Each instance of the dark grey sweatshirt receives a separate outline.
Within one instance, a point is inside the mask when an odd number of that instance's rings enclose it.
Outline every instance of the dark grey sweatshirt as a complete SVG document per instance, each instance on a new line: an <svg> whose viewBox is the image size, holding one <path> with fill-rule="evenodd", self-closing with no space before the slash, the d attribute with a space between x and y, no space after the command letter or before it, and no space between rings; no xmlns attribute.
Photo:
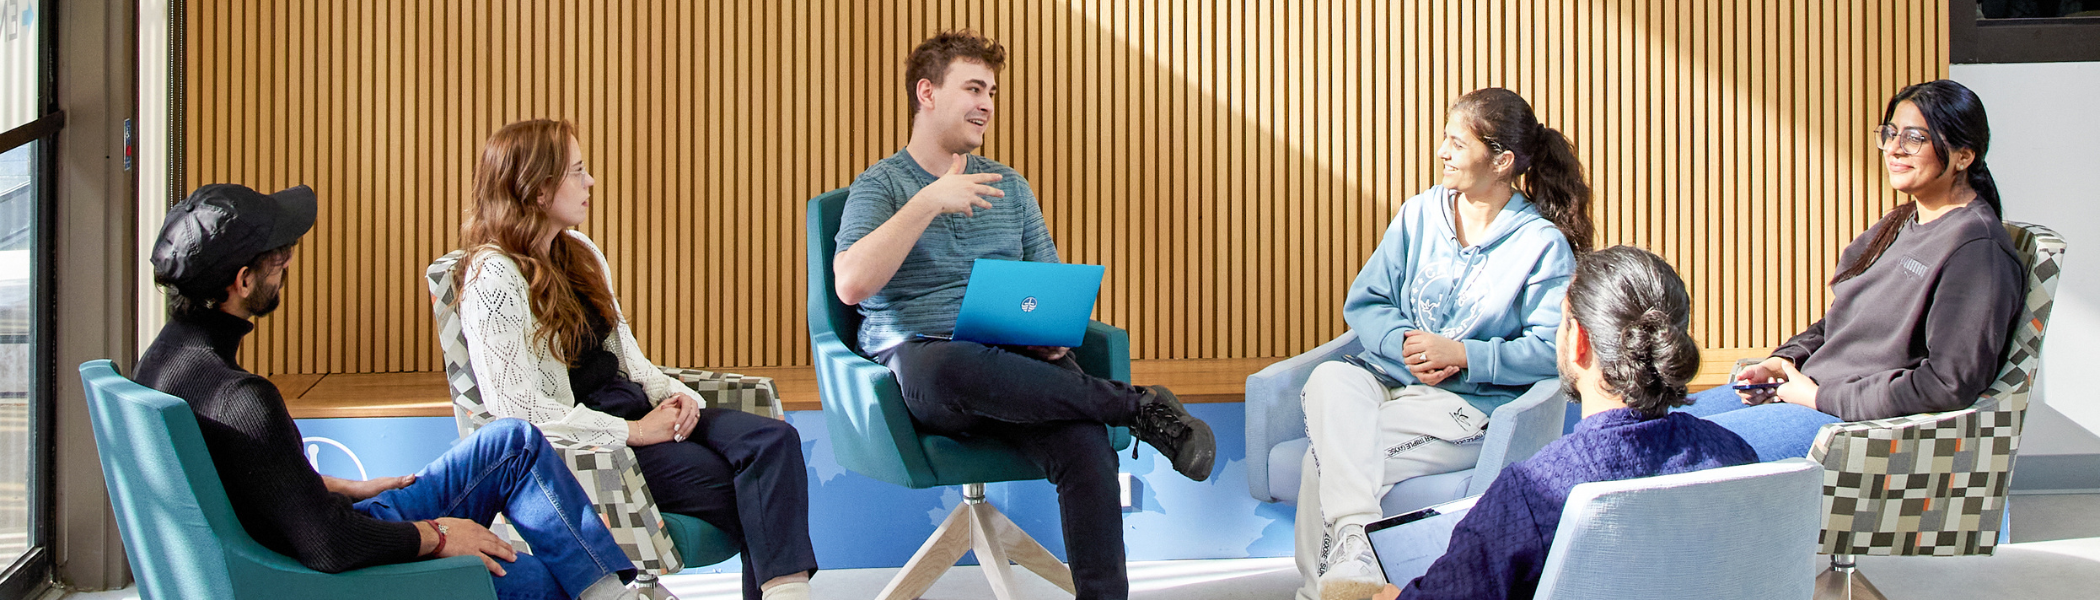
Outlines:
<svg viewBox="0 0 2100 600"><path fill-rule="evenodd" d="M1927 223L1906 222L1893 244L1863 273L1833 287L1835 299L1824 318L1773 351L1773 356L1788 358L1819 385L1818 409L1850 422L1964 408L1972 404L2001 368L2008 333L2023 303L2025 272L1995 211L1979 199ZM1840 271L1860 258L1879 228L1877 224L1850 243L1841 257Z"/></svg>

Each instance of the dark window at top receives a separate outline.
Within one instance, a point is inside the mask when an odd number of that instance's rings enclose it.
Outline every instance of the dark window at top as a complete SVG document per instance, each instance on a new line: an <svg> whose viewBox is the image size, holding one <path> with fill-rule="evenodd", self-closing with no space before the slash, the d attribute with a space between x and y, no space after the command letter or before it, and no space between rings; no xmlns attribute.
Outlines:
<svg viewBox="0 0 2100 600"><path fill-rule="evenodd" d="M1950 62L1957 64L2073 62L2100 61L2100 0L1952 0L1948 3Z"/></svg>
<svg viewBox="0 0 2100 600"><path fill-rule="evenodd" d="M2021 19L2075 17L2100 17L2100 0L1980 0L1979 5L1981 19Z"/></svg>

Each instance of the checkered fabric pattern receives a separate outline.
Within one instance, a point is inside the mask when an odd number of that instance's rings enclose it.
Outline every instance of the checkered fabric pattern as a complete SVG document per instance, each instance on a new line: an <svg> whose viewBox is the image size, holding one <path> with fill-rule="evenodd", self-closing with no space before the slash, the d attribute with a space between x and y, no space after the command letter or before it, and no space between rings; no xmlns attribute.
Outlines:
<svg viewBox="0 0 2100 600"><path fill-rule="evenodd" d="M661 575L678 572L684 566L663 526L663 520L631 450L591 445L549 438L550 443L573 472L617 541L640 569ZM455 310L457 293L453 273L464 252L454 251L435 260L425 271L460 435L464 437L495 418L482 403L459 316ZM692 369L661 367L662 371L697 391L707 407L728 408L776 418L785 418L772 379ZM511 525L500 520L491 529L522 551L530 550Z"/></svg>
<svg viewBox="0 0 2100 600"><path fill-rule="evenodd" d="M2005 227L2028 267L2026 303L2011 337L2005 366L1975 404L1966 409L1877 420L1826 425L1820 431L1808 458L1825 465L1821 553L1843 555L1992 555L2002 526L2013 464L2057 284L2065 240L2044 226L2006 221Z"/></svg>

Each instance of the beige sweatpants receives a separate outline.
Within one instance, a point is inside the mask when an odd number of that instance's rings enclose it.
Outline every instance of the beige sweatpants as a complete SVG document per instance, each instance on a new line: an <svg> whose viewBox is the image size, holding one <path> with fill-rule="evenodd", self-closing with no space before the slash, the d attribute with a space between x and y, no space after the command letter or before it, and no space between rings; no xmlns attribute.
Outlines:
<svg viewBox="0 0 2100 600"><path fill-rule="evenodd" d="M1304 600L1317 600L1316 579L1334 531L1345 525L1363 525L1380 518L1379 499L1397 483L1409 478L1466 469L1476 464L1488 417L1456 394L1436 387L1416 385L1392 390L1379 383L1369 372L1345 362L1329 362L1316 367L1301 393L1312 450L1304 457L1296 520L1296 562L1305 582L1298 594Z"/></svg>

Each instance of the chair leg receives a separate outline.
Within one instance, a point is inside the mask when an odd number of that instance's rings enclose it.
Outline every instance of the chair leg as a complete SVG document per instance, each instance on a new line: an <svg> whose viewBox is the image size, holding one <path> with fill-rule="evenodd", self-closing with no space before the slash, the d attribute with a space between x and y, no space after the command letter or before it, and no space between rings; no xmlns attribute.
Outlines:
<svg viewBox="0 0 2100 600"><path fill-rule="evenodd" d="M657 575L646 571L638 573L631 586L640 592L639 598L651 600L679 600L667 587L661 586Z"/></svg>
<svg viewBox="0 0 2100 600"><path fill-rule="evenodd" d="M996 598L1000 600L1013 600L1013 575L1000 533L994 525L998 512L990 505L982 502L972 503L965 502L971 513L971 546Z"/></svg>
<svg viewBox="0 0 2100 600"><path fill-rule="evenodd" d="M983 484L966 484L964 488L964 502L951 513L878 596L878 600L911 600L919 597L966 552L974 551L996 597L1002 600L1014 599L1012 563L1018 563L1069 593L1076 593L1069 568L985 500Z"/></svg>
<svg viewBox="0 0 2100 600"><path fill-rule="evenodd" d="M1817 577L1815 600L1886 600L1885 596L1868 581L1864 574L1858 571L1852 555L1831 555L1831 566Z"/></svg>
<svg viewBox="0 0 2100 600"><path fill-rule="evenodd" d="M954 509L950 514L878 596L877 600L914 600L922 594L943 574L952 567L970 547L970 533L972 526L968 502Z"/></svg>
<svg viewBox="0 0 2100 600"><path fill-rule="evenodd" d="M988 518L991 522L987 528L997 532L997 539L1008 558L1068 593L1077 594L1069 567L1000 512L985 505L989 513Z"/></svg>

